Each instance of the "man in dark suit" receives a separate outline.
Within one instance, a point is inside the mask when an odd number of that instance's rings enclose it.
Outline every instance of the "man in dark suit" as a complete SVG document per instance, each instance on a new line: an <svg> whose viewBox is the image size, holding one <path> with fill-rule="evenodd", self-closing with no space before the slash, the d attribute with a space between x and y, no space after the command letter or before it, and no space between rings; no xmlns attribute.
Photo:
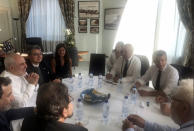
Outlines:
<svg viewBox="0 0 194 131"><path fill-rule="evenodd" d="M52 80L54 80L54 74L52 72L51 68L50 68L48 63L43 59L43 55L40 47L36 45L34 46L30 49L28 54L29 58L29 60L27 60L27 73L31 73L33 72L39 74L39 80L38 82L40 86L42 84L48 82ZM55 81L61 81L57 79L56 79Z"/></svg>
<svg viewBox="0 0 194 131"><path fill-rule="evenodd" d="M49 83L44 84L39 88L38 92L36 104L37 108L37 114L31 117L27 118L25 118L23 122L21 131L87 131L87 129L81 126L67 123L64 123L66 119L72 116L73 114L73 108L72 99L69 95L68 93L68 89L64 84L60 83L51 82Z"/></svg>
<svg viewBox="0 0 194 131"><path fill-rule="evenodd" d="M0 77L0 131L11 131L10 122L13 120L20 119L30 115L34 114L34 108L31 107L27 108L14 109L10 109L12 103L14 99L14 97L12 93L11 80L7 77Z"/></svg>

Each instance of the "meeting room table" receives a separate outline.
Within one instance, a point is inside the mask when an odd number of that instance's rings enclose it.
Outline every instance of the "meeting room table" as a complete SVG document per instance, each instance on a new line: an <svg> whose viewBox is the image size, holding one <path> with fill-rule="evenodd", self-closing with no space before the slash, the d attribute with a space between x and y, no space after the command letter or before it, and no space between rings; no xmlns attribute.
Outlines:
<svg viewBox="0 0 194 131"><path fill-rule="evenodd" d="M77 122L76 117L76 106L78 98L80 98L80 93L84 90L91 88L93 88L99 92L106 94L110 93L111 95L108 102L109 102L110 108L109 118L107 123L103 122L102 116L103 108L103 103L93 104L88 104L84 102L83 103L83 126L87 128L90 131L121 131L122 129L122 119L123 121L122 112L122 107L124 96L129 96L129 114L136 114L144 118L145 120L158 123L162 125L169 125L167 126L178 128L178 125L168 116L163 115L160 110L160 106L157 102L156 104L154 97L144 97L138 96L136 103L137 104L131 104L130 100L131 90L133 83L127 82L124 78L122 81L121 86L118 86L118 84L109 81L107 82L103 76L102 88L101 86L99 89L98 82L98 76L94 76L93 79L93 85L89 84L90 79L87 75L82 76L82 82L80 87L80 85L78 86L79 81L77 75L75 76L76 77L63 79L62 82L63 83L69 88L69 93L74 99L73 103L74 107L74 115L70 118L68 118L64 121L67 123L75 123ZM12 121L12 126L14 131L20 131L20 130L22 123L22 119L14 121ZM35 106L36 96L34 95L31 99L28 106ZM151 88L147 87L142 87L142 89L147 90L152 90ZM143 129L136 127L136 130L143 130Z"/></svg>

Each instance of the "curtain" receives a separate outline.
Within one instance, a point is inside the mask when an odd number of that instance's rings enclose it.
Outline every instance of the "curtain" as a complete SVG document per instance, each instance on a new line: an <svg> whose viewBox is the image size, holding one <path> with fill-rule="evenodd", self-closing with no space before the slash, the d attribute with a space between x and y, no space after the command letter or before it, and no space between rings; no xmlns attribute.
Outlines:
<svg viewBox="0 0 194 131"><path fill-rule="evenodd" d="M41 37L43 46L45 52L54 52L57 44L63 42L65 38L65 32L66 28L62 13L61 12L58 0L33 0L32 2L32 6L30 12L29 17L26 24L26 29L27 37Z"/></svg>
<svg viewBox="0 0 194 131"><path fill-rule="evenodd" d="M125 43L129 43L133 45L135 54L144 55L148 57L150 64L152 61L152 55L155 50L166 50L168 57L168 63L177 63L182 55L183 51L183 47L185 40L186 30L182 22L181 22L177 7L176 0L148 0L144 1L140 0L128 0L124 10L118 30L115 42L119 41L123 41Z"/></svg>
<svg viewBox="0 0 194 131"><path fill-rule="evenodd" d="M193 40L194 34L194 18L192 18L193 13L192 10L192 5L194 8L194 2L193 4L191 0L177 0L178 8L181 19L183 23L187 30L187 34L185 48L184 46L185 50L184 54L185 58L185 63L187 66L194 67L194 59L191 57L194 56L194 38Z"/></svg>
<svg viewBox="0 0 194 131"><path fill-rule="evenodd" d="M66 24L66 27L71 30L71 31L73 35L75 34L74 23L74 0L59 0L59 2L62 14L63 14L64 20Z"/></svg>
<svg viewBox="0 0 194 131"><path fill-rule="evenodd" d="M21 49L25 49L26 47L26 22L28 18L31 6L32 0L18 0L18 6L20 15L21 25Z"/></svg>

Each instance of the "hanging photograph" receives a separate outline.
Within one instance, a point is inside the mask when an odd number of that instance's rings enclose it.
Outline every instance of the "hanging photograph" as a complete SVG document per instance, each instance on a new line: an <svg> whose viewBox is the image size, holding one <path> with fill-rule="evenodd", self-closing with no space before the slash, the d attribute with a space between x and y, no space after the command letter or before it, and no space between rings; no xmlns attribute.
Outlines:
<svg viewBox="0 0 194 131"><path fill-rule="evenodd" d="M79 26L78 28L78 32L81 33L87 33L87 26Z"/></svg>
<svg viewBox="0 0 194 131"><path fill-rule="evenodd" d="M79 18L99 18L99 16L100 12L99 14L100 5L99 1L78 1L78 12Z"/></svg>
<svg viewBox="0 0 194 131"><path fill-rule="evenodd" d="M105 9L104 22L104 28L107 29L111 30L115 30L117 29L120 22L121 17L123 12L123 8L107 8L109 9Z"/></svg>
<svg viewBox="0 0 194 131"><path fill-rule="evenodd" d="M90 33L99 33L99 27L90 27Z"/></svg>
<svg viewBox="0 0 194 131"><path fill-rule="evenodd" d="M87 19L80 19L78 20L79 26L87 26Z"/></svg>
<svg viewBox="0 0 194 131"><path fill-rule="evenodd" d="M99 26L99 19L90 19L90 26Z"/></svg>

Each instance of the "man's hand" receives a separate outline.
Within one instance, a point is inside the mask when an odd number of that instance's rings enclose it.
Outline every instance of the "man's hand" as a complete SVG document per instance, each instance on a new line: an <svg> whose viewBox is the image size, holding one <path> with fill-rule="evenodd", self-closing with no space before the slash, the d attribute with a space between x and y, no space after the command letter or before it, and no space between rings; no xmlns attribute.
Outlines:
<svg viewBox="0 0 194 131"><path fill-rule="evenodd" d="M156 103L161 103L168 102L169 101L167 97L162 96L158 95L160 96L157 96L155 100L156 100Z"/></svg>
<svg viewBox="0 0 194 131"><path fill-rule="evenodd" d="M31 73L25 77L28 82L29 83L35 85L37 85L39 79L39 75L35 73Z"/></svg>
<svg viewBox="0 0 194 131"><path fill-rule="evenodd" d="M106 73L106 79L112 79L113 75L112 77L112 74L108 73L107 75Z"/></svg>
<svg viewBox="0 0 194 131"><path fill-rule="evenodd" d="M145 124L145 120L139 116L137 115L131 115L126 118L130 121L131 121L131 122L139 127L144 128Z"/></svg>
<svg viewBox="0 0 194 131"><path fill-rule="evenodd" d="M162 113L163 114L169 116L170 116L171 112L171 104L169 103L160 103L160 109Z"/></svg>
<svg viewBox="0 0 194 131"><path fill-rule="evenodd" d="M123 122L122 129L122 131L126 131L126 129L130 128L134 128L134 126L132 122L127 119L126 118Z"/></svg>
<svg viewBox="0 0 194 131"><path fill-rule="evenodd" d="M149 96L150 94L150 92L148 91L142 90L138 90L138 93L142 96Z"/></svg>
<svg viewBox="0 0 194 131"><path fill-rule="evenodd" d="M142 86L140 82L138 80L135 84L136 88L138 88Z"/></svg>
<svg viewBox="0 0 194 131"><path fill-rule="evenodd" d="M117 83L119 78L120 77L114 77L113 80L116 84Z"/></svg>

